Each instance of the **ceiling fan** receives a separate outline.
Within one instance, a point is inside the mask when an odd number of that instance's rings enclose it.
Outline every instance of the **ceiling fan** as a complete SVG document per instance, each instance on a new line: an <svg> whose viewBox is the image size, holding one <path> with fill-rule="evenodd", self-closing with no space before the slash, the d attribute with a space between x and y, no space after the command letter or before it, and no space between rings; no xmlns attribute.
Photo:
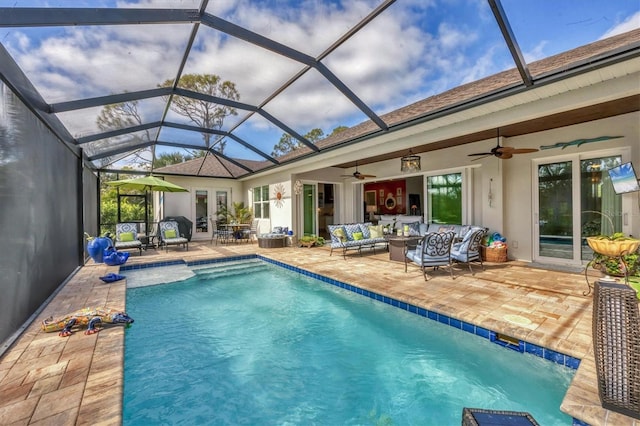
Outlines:
<svg viewBox="0 0 640 426"><path fill-rule="evenodd" d="M500 131L498 128L497 133L497 146L493 148L488 152L469 154L469 156L481 156L471 161L474 161L492 155L500 159L508 159L512 158L514 154L519 154L537 152L539 149L529 148L521 148L505 147L500 145Z"/></svg>
<svg viewBox="0 0 640 426"><path fill-rule="evenodd" d="M354 173L349 175L341 175L341 177L354 177L354 178L362 180L366 178L373 178L377 177L375 175L371 175L363 174L358 171L358 166L356 161L356 168Z"/></svg>

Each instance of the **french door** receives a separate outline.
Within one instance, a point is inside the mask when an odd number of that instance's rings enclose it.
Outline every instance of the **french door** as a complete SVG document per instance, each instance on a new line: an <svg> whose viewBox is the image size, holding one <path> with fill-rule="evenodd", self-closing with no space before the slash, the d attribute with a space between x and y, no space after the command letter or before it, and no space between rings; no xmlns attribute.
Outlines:
<svg viewBox="0 0 640 426"><path fill-rule="evenodd" d="M534 216L534 261L554 263L581 264L591 259L593 253L586 243L586 237L596 235L620 232L622 228L622 197L614 193L608 173L609 169L621 164L621 155L612 154L593 157L585 157L577 155L550 162L539 162L535 164L533 180L535 185Z"/></svg>

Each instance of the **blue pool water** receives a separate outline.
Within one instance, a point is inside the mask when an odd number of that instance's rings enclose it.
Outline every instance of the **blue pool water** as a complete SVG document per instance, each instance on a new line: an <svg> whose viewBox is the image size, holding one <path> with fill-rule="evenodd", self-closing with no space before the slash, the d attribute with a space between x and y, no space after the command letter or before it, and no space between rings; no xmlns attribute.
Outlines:
<svg viewBox="0 0 640 426"><path fill-rule="evenodd" d="M225 272L227 266L207 266L195 271L195 276L176 283L133 288L127 290L127 310L136 322L126 333L123 425L185 424L254 425L460 425L463 407L527 411L542 425L571 425L572 419L558 409L575 371L529 354L519 354L471 334L274 265L253 262L249 269L239 269L237 273ZM129 271L128 282L135 286L134 272ZM140 274L149 277L149 270Z"/></svg>

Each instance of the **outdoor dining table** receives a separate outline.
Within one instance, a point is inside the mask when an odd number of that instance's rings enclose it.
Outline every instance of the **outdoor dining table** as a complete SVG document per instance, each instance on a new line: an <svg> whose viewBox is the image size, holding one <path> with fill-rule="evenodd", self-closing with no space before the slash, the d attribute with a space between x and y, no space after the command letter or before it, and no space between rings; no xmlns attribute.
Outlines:
<svg viewBox="0 0 640 426"><path fill-rule="evenodd" d="M243 223L232 223L228 224L222 224L218 226L223 229L226 237L221 240L224 243L233 241L232 242L236 243L240 240L245 239L244 235L246 234L245 230L246 231L250 230L251 224Z"/></svg>

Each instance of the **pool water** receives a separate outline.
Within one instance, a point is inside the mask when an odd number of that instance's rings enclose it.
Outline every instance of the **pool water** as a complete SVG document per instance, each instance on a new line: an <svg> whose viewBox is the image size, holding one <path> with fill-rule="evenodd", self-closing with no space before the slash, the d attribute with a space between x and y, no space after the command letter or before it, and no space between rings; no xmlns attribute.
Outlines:
<svg viewBox="0 0 640 426"><path fill-rule="evenodd" d="M572 419L558 409L575 371L532 355L517 353L466 332L276 266L261 262L251 262L250 270L216 265L194 270L194 277L170 284L127 289L127 310L136 322L126 333L123 425L179 424L262 425L460 425L463 407L521 411L528 411L542 425L572 425ZM135 279L128 272L127 279L134 287Z"/></svg>

